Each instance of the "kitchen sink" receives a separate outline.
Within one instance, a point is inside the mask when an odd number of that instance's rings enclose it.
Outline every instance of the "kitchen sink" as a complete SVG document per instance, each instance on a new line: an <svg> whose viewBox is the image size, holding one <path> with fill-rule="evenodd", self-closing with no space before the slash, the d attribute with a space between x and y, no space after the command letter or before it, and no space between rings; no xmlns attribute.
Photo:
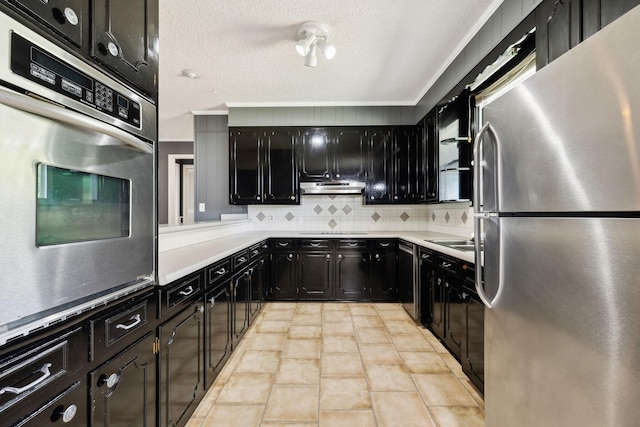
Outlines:
<svg viewBox="0 0 640 427"><path fill-rule="evenodd" d="M426 241L444 246L449 247L453 249L464 251L474 251L475 248L473 240L460 239L458 240L437 239L433 240L426 240ZM482 242L481 244L481 250L482 248Z"/></svg>

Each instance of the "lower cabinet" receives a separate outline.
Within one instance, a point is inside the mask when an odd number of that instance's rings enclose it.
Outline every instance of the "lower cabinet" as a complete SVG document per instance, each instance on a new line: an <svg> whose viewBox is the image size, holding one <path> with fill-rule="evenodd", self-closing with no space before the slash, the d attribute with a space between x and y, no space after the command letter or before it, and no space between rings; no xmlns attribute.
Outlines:
<svg viewBox="0 0 640 427"><path fill-rule="evenodd" d="M367 248L367 240L339 240L336 258L336 276L335 296L336 300L349 300L353 301L364 300L369 300L371 296L370 286L371 278L370 264L369 259L370 253Z"/></svg>
<svg viewBox="0 0 640 427"><path fill-rule="evenodd" d="M156 427L156 355L154 351L155 335L149 331L143 338L89 374L89 387L91 410L90 426L125 426Z"/></svg>
<svg viewBox="0 0 640 427"><path fill-rule="evenodd" d="M202 366L203 349L204 309L202 300L198 299L190 304L178 314L161 324L158 328L160 343L160 350L158 358L159 368L159 397L160 427L169 427L184 425L204 394Z"/></svg>
<svg viewBox="0 0 640 427"><path fill-rule="evenodd" d="M293 300L297 298L297 253L291 248L287 250L272 250L269 255L270 263L270 269L269 298L275 300Z"/></svg>
<svg viewBox="0 0 640 427"><path fill-rule="evenodd" d="M442 310L438 310L438 316L436 316L435 309L437 304L444 302L443 299L439 301L436 292L436 279L435 260L436 256L435 252L424 248L419 248L418 255L419 281L421 292L421 322L424 326L433 328L436 325L443 324ZM444 328L442 327L442 333L444 333Z"/></svg>
<svg viewBox="0 0 640 427"><path fill-rule="evenodd" d="M205 323L204 362L205 360L204 382L206 389L210 386L221 371L224 364L231 354L231 330L230 326L231 318L231 280L229 278L216 288L210 291L205 294L205 312L204 310Z"/></svg>
<svg viewBox="0 0 640 427"><path fill-rule="evenodd" d="M397 262L397 256L394 242L392 249L386 248L374 248L370 255L370 293L372 301L398 301L397 270L396 266Z"/></svg>
<svg viewBox="0 0 640 427"><path fill-rule="evenodd" d="M464 313L463 322L465 326L466 333L463 340L461 349L462 353L461 359L463 370L467 375L475 386L483 393L484 389L484 305L478 296L475 287L475 266L471 264L463 263L461 269L461 273L463 289L464 307Z"/></svg>
<svg viewBox="0 0 640 427"><path fill-rule="evenodd" d="M298 298L301 300L329 300L334 298L333 275L333 255L332 251L301 251L298 256L299 273Z"/></svg>

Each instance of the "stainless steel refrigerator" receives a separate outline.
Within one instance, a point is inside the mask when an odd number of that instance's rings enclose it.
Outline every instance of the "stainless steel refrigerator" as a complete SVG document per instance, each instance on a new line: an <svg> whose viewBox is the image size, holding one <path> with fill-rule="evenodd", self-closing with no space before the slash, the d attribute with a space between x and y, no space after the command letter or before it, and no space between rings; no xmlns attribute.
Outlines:
<svg viewBox="0 0 640 427"><path fill-rule="evenodd" d="M485 427L537 427L640 426L640 8L636 8L485 107L482 112L484 125L475 142L476 235L484 238L484 283L476 282L485 305Z"/></svg>

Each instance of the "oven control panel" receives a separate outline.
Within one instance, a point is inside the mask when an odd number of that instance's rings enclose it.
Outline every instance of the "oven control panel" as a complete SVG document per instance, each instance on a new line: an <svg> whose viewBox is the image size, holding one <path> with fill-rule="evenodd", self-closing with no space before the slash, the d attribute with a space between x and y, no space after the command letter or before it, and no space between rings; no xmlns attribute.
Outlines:
<svg viewBox="0 0 640 427"><path fill-rule="evenodd" d="M92 108L137 128L141 129L141 117L140 104L99 81L76 69L38 46L15 33L11 33L11 71L16 74L48 88L62 95L80 102Z"/></svg>

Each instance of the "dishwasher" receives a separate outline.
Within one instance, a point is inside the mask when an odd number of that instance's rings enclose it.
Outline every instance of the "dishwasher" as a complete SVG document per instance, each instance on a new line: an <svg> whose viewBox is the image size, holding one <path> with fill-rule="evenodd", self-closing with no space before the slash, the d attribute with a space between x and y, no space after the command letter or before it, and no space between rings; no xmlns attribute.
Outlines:
<svg viewBox="0 0 640 427"><path fill-rule="evenodd" d="M416 258L414 255L415 245L405 242L400 242L398 256L398 268L399 292L400 300L404 308L415 321L420 321L420 307L419 309L420 294L415 263Z"/></svg>

